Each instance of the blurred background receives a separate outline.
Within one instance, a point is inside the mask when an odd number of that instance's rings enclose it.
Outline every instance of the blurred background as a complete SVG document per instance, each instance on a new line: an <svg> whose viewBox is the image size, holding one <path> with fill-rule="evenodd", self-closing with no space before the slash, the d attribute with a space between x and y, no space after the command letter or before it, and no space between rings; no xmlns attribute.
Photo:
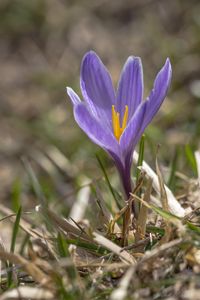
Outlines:
<svg viewBox="0 0 200 300"><path fill-rule="evenodd" d="M82 133L73 119L71 104L65 90L65 86L72 86L80 96L79 75L81 60L86 51L92 49L96 51L111 72L115 87L122 67L129 55L141 56L143 62L145 86L145 96L150 92L155 76L165 61L166 57L170 57L173 68L172 86L164 105L146 132L145 158L150 164L154 163L157 143L161 144L159 159L168 167L178 151L183 158L188 149L185 145L190 145L191 149L197 149L200 139L200 0L117 0L113 1L97 0L33 0L0 0L0 68L1 72L0 89L0 191L1 201L10 201L24 191L22 199L25 205L31 206L36 204L27 179L27 161L30 162L48 200L66 201L67 206L73 200L74 192L82 182L82 178L86 176L96 179L102 176L94 153L100 153L107 167L112 166L110 159ZM186 159L179 159L177 168L189 175L192 170Z"/></svg>

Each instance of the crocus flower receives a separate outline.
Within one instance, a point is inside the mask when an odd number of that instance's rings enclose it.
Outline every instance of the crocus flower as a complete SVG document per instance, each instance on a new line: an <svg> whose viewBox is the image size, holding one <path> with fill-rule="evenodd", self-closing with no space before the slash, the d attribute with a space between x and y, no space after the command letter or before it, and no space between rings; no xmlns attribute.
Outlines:
<svg viewBox="0 0 200 300"><path fill-rule="evenodd" d="M131 174L132 154L137 143L145 129L159 109L167 93L171 79L171 65L168 58L164 65L157 75L154 84L152 91L147 99L143 101L143 72L141 58L130 56L127 60L121 74L116 92L115 93L110 75L105 66L95 52L91 51L84 56L82 61L80 79L80 85L83 98L82 102L78 95L69 87L67 87L67 92L73 104L73 110L75 119L78 124L91 140L108 152L113 159L118 169L127 198L128 200L131 189Z"/></svg>

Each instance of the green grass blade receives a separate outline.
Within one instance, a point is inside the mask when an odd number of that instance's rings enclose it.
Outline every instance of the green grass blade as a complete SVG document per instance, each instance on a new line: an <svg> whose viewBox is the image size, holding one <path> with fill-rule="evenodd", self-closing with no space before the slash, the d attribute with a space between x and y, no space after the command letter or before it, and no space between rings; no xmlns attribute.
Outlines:
<svg viewBox="0 0 200 300"><path fill-rule="evenodd" d="M200 228L199 227L195 225L190 222L185 223L187 224L188 229L192 230L193 231L199 235L200 233Z"/></svg>
<svg viewBox="0 0 200 300"><path fill-rule="evenodd" d="M30 235L28 234L26 234L21 244L19 252L21 256L22 255L23 256L24 255L24 251L26 246L28 243L30 239Z"/></svg>
<svg viewBox="0 0 200 300"><path fill-rule="evenodd" d="M148 225L146 229L147 233L160 234L158 235L164 236L165 232L166 231L162 228L156 227L157 226L152 226Z"/></svg>
<svg viewBox="0 0 200 300"><path fill-rule="evenodd" d="M11 195L12 205L12 209L16 214L19 209L20 205L21 189L21 181L18 179L16 179L13 184L12 186Z"/></svg>
<svg viewBox="0 0 200 300"><path fill-rule="evenodd" d="M154 211L155 212L161 216L163 217L163 219L170 221L173 223L174 220L174 222L179 221L180 221L182 220L178 217L167 211L153 205L151 205L151 207Z"/></svg>
<svg viewBox="0 0 200 300"><path fill-rule="evenodd" d="M197 167L195 157L193 151L190 146L191 145L186 144L188 145L185 145L185 154L188 161L195 175L196 177L197 175Z"/></svg>
<svg viewBox="0 0 200 300"><path fill-rule="evenodd" d="M59 232L57 238L57 243L58 251L61 257L66 257L68 256L68 252L67 248L68 246L65 239L63 237Z"/></svg>
<svg viewBox="0 0 200 300"><path fill-rule="evenodd" d="M17 236L19 230L19 226L21 217L21 206L20 206L16 216L16 218L13 228L11 243L10 250L11 253L14 253L15 249L16 242ZM10 287L12 283L12 271L8 272L8 287ZM11 264L10 262L9 267L12 268L12 263Z"/></svg>
<svg viewBox="0 0 200 300"><path fill-rule="evenodd" d="M30 182L32 186L34 192L40 202L43 206L44 208L46 205L46 199L44 195L38 180L33 169L31 165L27 159L23 158L22 160L26 170L30 179Z"/></svg>
<svg viewBox="0 0 200 300"><path fill-rule="evenodd" d="M62 233L58 233L57 240L57 245L59 253L62 258L70 257L70 254L68 250L68 244L66 240L61 234ZM67 267L68 273L69 275L72 280L75 280L77 276L77 273L75 268L73 264L73 262Z"/></svg>
<svg viewBox="0 0 200 300"><path fill-rule="evenodd" d="M139 153L138 159L136 173L136 180L137 182L141 171L137 168L140 166L141 166L144 158L144 151L145 139L145 135L142 135L141 139L140 140L139 147L139 151L138 155Z"/></svg>
<svg viewBox="0 0 200 300"><path fill-rule="evenodd" d="M68 239L67 237L66 241L68 244L72 244L84 249L92 252L96 254L103 255L105 255L109 253L109 251L105 248L94 243L94 244L87 242L82 241L77 239Z"/></svg>
<svg viewBox="0 0 200 300"><path fill-rule="evenodd" d="M11 252L13 253L15 251L15 247L17 235L19 230L19 226L21 217L21 206L20 206L17 213L16 218L13 229L11 244L10 251Z"/></svg>
<svg viewBox="0 0 200 300"><path fill-rule="evenodd" d="M111 194L113 197L113 198L115 201L119 209L120 207L121 209L121 204L120 204L116 194L111 184L106 171L102 162L99 156L97 154L96 156L97 160L101 169L103 173L107 184Z"/></svg>
<svg viewBox="0 0 200 300"><path fill-rule="evenodd" d="M165 210L152 204L146 202L141 199L135 195L132 194L135 199L139 200L142 204L147 206L147 207L151 209L156 213L160 215L164 219L171 222L172 223L177 224L183 220L179 217L173 214L172 213Z"/></svg>
<svg viewBox="0 0 200 300"><path fill-rule="evenodd" d="M178 160L180 152L178 146L175 151L175 152L171 165L171 170L168 182L168 184L167 184L169 188L173 190L175 187L175 174L177 167Z"/></svg>

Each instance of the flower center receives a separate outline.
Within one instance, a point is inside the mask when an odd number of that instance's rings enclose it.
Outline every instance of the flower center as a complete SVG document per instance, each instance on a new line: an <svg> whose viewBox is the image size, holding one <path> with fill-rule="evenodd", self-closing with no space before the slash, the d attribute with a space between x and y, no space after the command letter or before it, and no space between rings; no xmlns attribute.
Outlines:
<svg viewBox="0 0 200 300"><path fill-rule="evenodd" d="M120 124L120 113L118 112L116 112L115 107L116 106L112 105L112 119L113 131L116 138L119 142L119 140L123 132L126 127L128 118L128 107L126 104L125 109L125 110L122 123L122 127Z"/></svg>

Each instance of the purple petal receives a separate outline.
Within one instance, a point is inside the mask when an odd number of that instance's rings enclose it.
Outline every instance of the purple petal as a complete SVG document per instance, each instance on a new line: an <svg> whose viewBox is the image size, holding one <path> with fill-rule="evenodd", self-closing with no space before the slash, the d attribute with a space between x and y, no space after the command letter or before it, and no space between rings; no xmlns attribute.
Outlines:
<svg viewBox="0 0 200 300"><path fill-rule="evenodd" d="M135 147L143 132L143 126L144 120L147 110L147 101L146 101L142 103L141 103L139 107L137 109L135 113L132 117L132 118L128 124L122 135L120 139L120 146L122 150L123 156L125 156L126 158L127 153L132 153Z"/></svg>
<svg viewBox="0 0 200 300"><path fill-rule="evenodd" d="M81 101L79 97L74 91L72 91L74 90L69 87L65 88L67 89L67 93L69 96L73 105L79 104Z"/></svg>
<svg viewBox="0 0 200 300"><path fill-rule="evenodd" d="M121 117L123 117L124 113L125 105L127 105L129 109L129 121L143 99L143 72L141 59L138 57L129 57L126 62L122 71L118 86L117 95L117 111L120 112Z"/></svg>
<svg viewBox="0 0 200 300"><path fill-rule="evenodd" d="M157 75L155 80L154 82L154 86L147 100L146 99L148 107L146 114L143 126L145 128L150 123L155 114L156 114L165 98L170 85L171 80L172 72L171 64L169 59L167 59L164 66L163 67Z"/></svg>
<svg viewBox="0 0 200 300"><path fill-rule="evenodd" d="M146 101L142 103L141 103L139 107L137 109L135 113L132 117L132 118L128 124L122 135L120 139L120 145L121 151L123 155L123 160L124 168L123 177L125 178L125 182L129 182L126 179L130 177L130 173L132 161L132 154L136 145L140 138L143 132L143 125L144 119L146 112L147 107L147 103ZM124 184L126 190L126 186L124 182ZM130 183L128 185L130 188Z"/></svg>
<svg viewBox="0 0 200 300"><path fill-rule="evenodd" d="M140 138L148 124L149 124L154 116L157 112L165 97L167 93L170 84L171 78L171 65L169 59L167 59L165 65L158 74L156 78L154 83L154 87L148 99L141 104L140 105L135 112L123 133L120 139L120 147L121 147L125 163L125 167L128 171L130 167L132 159L132 154L135 147Z"/></svg>
<svg viewBox="0 0 200 300"><path fill-rule="evenodd" d="M120 154L119 145L113 134L105 127L104 128L104 123L101 124L93 115L89 110L86 105L86 104L82 102L74 107L74 116L76 121L80 127L88 136L92 141L98 145L103 148L111 154L111 156L113 152L118 158Z"/></svg>
<svg viewBox="0 0 200 300"><path fill-rule="evenodd" d="M114 104L115 99L115 95L110 75L102 62L95 52L91 51L84 56L82 63L81 70L81 81L80 81L82 93L85 101L90 105L90 109L97 118L101 119L103 118L111 128L111 112L112 104Z"/></svg>

